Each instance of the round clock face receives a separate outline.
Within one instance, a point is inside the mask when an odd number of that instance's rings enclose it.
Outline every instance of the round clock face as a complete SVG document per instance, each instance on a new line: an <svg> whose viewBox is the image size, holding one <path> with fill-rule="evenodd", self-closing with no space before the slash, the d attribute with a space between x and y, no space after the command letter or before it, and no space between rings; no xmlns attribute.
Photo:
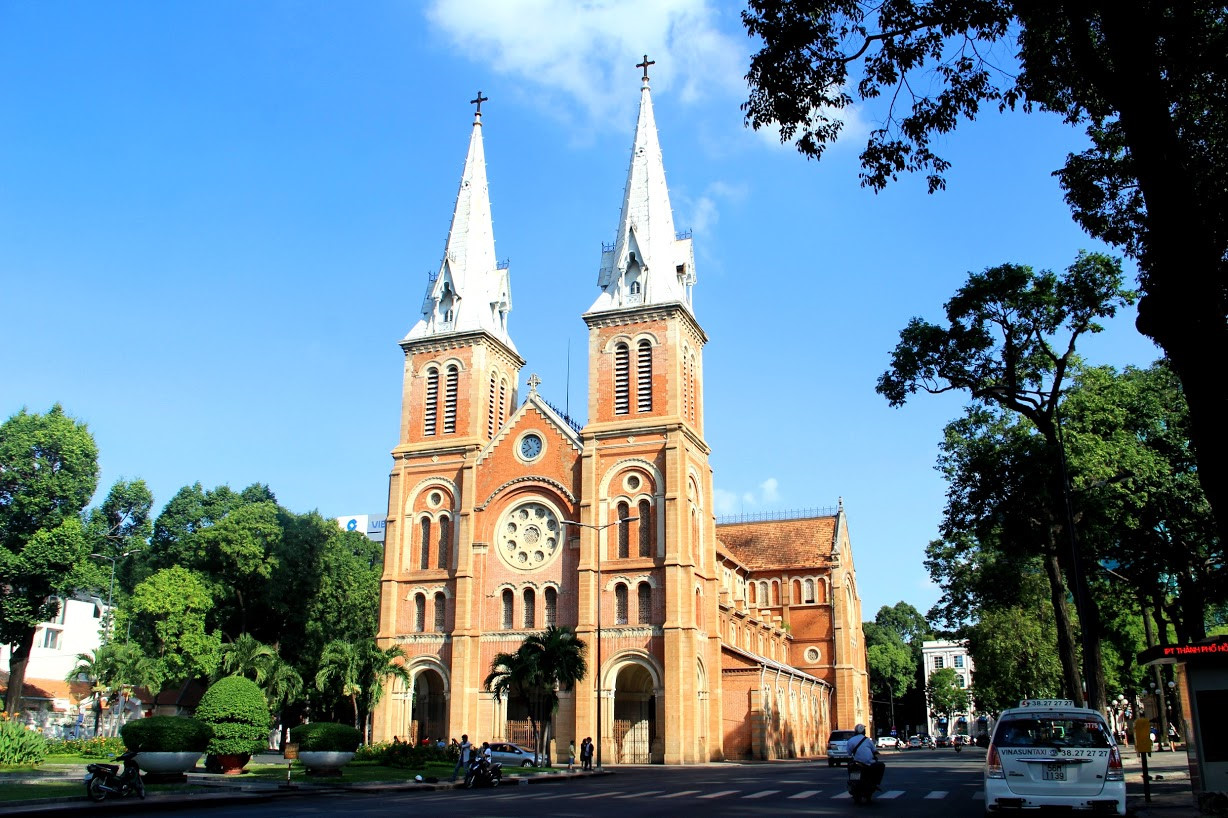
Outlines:
<svg viewBox="0 0 1228 818"><path fill-rule="evenodd" d="M543 442L540 436L533 434L529 434L520 439L520 451L523 458L527 460L532 460L539 456L543 448Z"/></svg>

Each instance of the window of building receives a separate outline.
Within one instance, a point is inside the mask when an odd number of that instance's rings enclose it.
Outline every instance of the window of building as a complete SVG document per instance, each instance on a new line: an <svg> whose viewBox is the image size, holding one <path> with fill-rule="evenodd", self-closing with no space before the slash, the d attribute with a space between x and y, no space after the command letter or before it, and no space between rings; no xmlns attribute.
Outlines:
<svg viewBox="0 0 1228 818"><path fill-rule="evenodd" d="M615 624L624 625L628 624L628 590L626 585L620 584L615 587Z"/></svg>
<svg viewBox="0 0 1228 818"><path fill-rule="evenodd" d="M431 521L429 517L423 517L420 522L420 549L419 568L426 571L430 566L429 557L430 553L431 531Z"/></svg>
<svg viewBox="0 0 1228 818"><path fill-rule="evenodd" d="M637 604L638 622L641 624L650 624L652 621L652 590L650 584L646 582L641 582L638 586L637 592L638 596Z"/></svg>
<svg viewBox="0 0 1228 818"><path fill-rule="evenodd" d="M960 688L964 688L966 683L963 674L957 674L955 678L956 686Z"/></svg>
<svg viewBox="0 0 1228 818"><path fill-rule="evenodd" d="M629 348L626 343L618 343L615 348L615 364L614 381L615 403L615 414L622 415L629 413L629 383L630 373Z"/></svg>
<svg viewBox="0 0 1228 818"><path fill-rule="evenodd" d="M459 371L457 365L453 364L448 366L446 375L445 394L444 434L455 433L456 429L457 406Z"/></svg>
<svg viewBox="0 0 1228 818"><path fill-rule="evenodd" d="M629 523L625 521L630 517L629 506L626 502L620 502L617 506L617 512L619 523L617 527L617 557L621 559L625 559L629 557Z"/></svg>
<svg viewBox="0 0 1228 818"><path fill-rule="evenodd" d="M808 604L813 604L815 601L815 585L813 579L806 579L804 582L804 602Z"/></svg>
<svg viewBox="0 0 1228 818"><path fill-rule="evenodd" d="M653 553L653 524L650 502L645 499L638 502L638 515L639 519L637 523L639 536L639 557L651 557Z"/></svg>
<svg viewBox="0 0 1228 818"><path fill-rule="evenodd" d="M529 588L524 591L523 599L524 601L524 609L523 616L524 628L529 629L535 628L535 593L533 589Z"/></svg>
<svg viewBox="0 0 1228 818"><path fill-rule="evenodd" d="M414 598L414 632L423 632L425 629L425 605L426 603L425 596L421 594L416 594Z"/></svg>
<svg viewBox="0 0 1228 818"><path fill-rule="evenodd" d="M434 599L434 632L442 632L445 630L446 616L446 596L441 592L435 594Z"/></svg>
<svg viewBox="0 0 1228 818"><path fill-rule="evenodd" d="M941 656L934 656L934 669L942 669L944 666L944 658Z"/></svg>
<svg viewBox="0 0 1228 818"><path fill-rule="evenodd" d="M639 341L637 352L637 412L652 412L652 345L647 339Z"/></svg>
<svg viewBox="0 0 1228 818"><path fill-rule="evenodd" d="M53 620L57 624L65 625L67 606L67 600L63 597L56 597L57 607L57 612Z"/></svg>
<svg viewBox="0 0 1228 818"><path fill-rule="evenodd" d="M436 419L438 407L439 373L437 368L431 366L426 375L426 398L424 406L424 435L433 436L436 432Z"/></svg>
<svg viewBox="0 0 1228 818"><path fill-rule="evenodd" d="M498 422L498 427L501 428L507 417L506 412L507 401L508 383L506 378L501 378L499 388L499 399Z"/></svg>
<svg viewBox="0 0 1228 818"><path fill-rule="evenodd" d="M495 431L495 421L497 410L498 391L496 375L492 372L490 378L488 402L487 433L488 437L493 438Z"/></svg>
<svg viewBox="0 0 1228 818"><path fill-rule="evenodd" d="M547 587L544 593L544 624L548 627L557 625L557 591L552 587Z"/></svg>
<svg viewBox="0 0 1228 818"><path fill-rule="evenodd" d="M514 597L513 592L509 589L505 589L502 594L502 628L506 630L512 629L513 625L513 603Z"/></svg>
<svg viewBox="0 0 1228 818"><path fill-rule="evenodd" d="M59 650L62 631L55 629L48 628L43 630L41 642L41 647L54 650Z"/></svg>
<svg viewBox="0 0 1228 818"><path fill-rule="evenodd" d="M956 668L964 668L964 655L957 655L953 657L954 664L952 665Z"/></svg>
<svg viewBox="0 0 1228 818"><path fill-rule="evenodd" d="M446 516L442 516L439 521L438 558L437 566L441 569L447 569L450 565L450 545L451 533L450 518Z"/></svg>

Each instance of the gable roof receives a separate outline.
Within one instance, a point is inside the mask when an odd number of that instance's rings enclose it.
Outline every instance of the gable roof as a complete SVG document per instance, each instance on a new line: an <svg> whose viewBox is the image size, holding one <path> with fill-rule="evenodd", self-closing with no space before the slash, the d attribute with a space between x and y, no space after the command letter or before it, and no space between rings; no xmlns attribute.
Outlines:
<svg viewBox="0 0 1228 818"><path fill-rule="evenodd" d="M791 568L824 564L832 557L836 535L837 515L798 519L719 524L715 527L717 539L729 552L732 557L753 571Z"/></svg>

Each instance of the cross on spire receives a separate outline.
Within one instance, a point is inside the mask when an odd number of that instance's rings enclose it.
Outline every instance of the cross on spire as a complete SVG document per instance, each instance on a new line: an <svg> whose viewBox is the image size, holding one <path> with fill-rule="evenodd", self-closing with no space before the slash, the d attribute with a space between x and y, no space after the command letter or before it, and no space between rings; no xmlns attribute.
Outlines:
<svg viewBox="0 0 1228 818"><path fill-rule="evenodd" d="M541 379L534 373L530 375L527 381L531 392L536 392L538 386L541 382Z"/></svg>
<svg viewBox="0 0 1228 818"><path fill-rule="evenodd" d="M646 53L643 58L643 62L635 66L643 69L643 74L642 78L645 82L649 80L648 67L655 64L655 61L650 61Z"/></svg>
<svg viewBox="0 0 1228 818"><path fill-rule="evenodd" d="M476 114L480 116L482 102L488 101L489 98L483 96L481 91L479 90L476 98L470 101L470 104L476 104Z"/></svg>

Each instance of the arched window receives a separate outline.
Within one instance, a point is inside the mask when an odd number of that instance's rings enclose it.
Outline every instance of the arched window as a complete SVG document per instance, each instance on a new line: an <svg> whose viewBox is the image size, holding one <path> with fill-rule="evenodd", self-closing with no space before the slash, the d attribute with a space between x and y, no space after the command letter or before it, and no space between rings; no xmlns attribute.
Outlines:
<svg viewBox="0 0 1228 818"><path fill-rule="evenodd" d="M748 604L752 605L757 604L756 601L757 596L756 592L757 584L752 582L748 584L748 594L747 598Z"/></svg>
<svg viewBox="0 0 1228 818"><path fill-rule="evenodd" d="M697 588L695 592L694 611L694 615L697 626L701 628L705 627L706 622L703 616L702 591Z"/></svg>
<svg viewBox="0 0 1228 818"><path fill-rule="evenodd" d="M638 502L638 513L639 519L637 523L639 536L639 557L653 557L653 523L650 502L645 499Z"/></svg>
<svg viewBox="0 0 1228 818"><path fill-rule="evenodd" d="M628 590L626 585L619 583L615 589L615 624L624 625L628 624Z"/></svg>
<svg viewBox="0 0 1228 818"><path fill-rule="evenodd" d="M446 605L446 597L444 593L439 592L434 595L434 632L443 632L445 629Z"/></svg>
<svg viewBox="0 0 1228 818"><path fill-rule="evenodd" d="M441 569L448 569L450 566L450 549L451 533L450 518L446 516L442 516L439 521L438 558L437 566Z"/></svg>
<svg viewBox="0 0 1228 818"><path fill-rule="evenodd" d="M523 627L527 629L535 628L535 593L533 589L528 588L524 590L523 601L524 599Z"/></svg>
<svg viewBox="0 0 1228 818"><path fill-rule="evenodd" d="M514 593L509 589L505 589L502 594L502 628L506 630L512 629L513 625L513 607Z"/></svg>
<svg viewBox="0 0 1228 818"><path fill-rule="evenodd" d="M552 587L547 587L544 593L544 625L548 627L557 625L557 590Z"/></svg>
<svg viewBox="0 0 1228 818"><path fill-rule="evenodd" d="M652 345L647 339L638 342L637 357L637 412L651 412L653 403L652 398Z"/></svg>
<svg viewBox="0 0 1228 818"><path fill-rule="evenodd" d="M438 406L439 380L439 372L437 368L432 367L427 370L426 377L426 397L424 409L424 435L431 436L436 435L436 421Z"/></svg>
<svg viewBox="0 0 1228 818"><path fill-rule="evenodd" d="M431 521L429 517L423 517L420 522L420 554L419 565L420 569L425 570L429 569L430 565L429 561L431 537Z"/></svg>
<svg viewBox="0 0 1228 818"><path fill-rule="evenodd" d="M414 598L414 632L423 632L425 628L425 613L426 599L423 594L416 594Z"/></svg>
<svg viewBox="0 0 1228 818"><path fill-rule="evenodd" d="M492 372L490 377L488 403L487 434L489 438L493 438L495 431L495 421L497 410L497 396L498 392L496 374Z"/></svg>
<svg viewBox="0 0 1228 818"><path fill-rule="evenodd" d="M625 502L619 502L617 506L617 513L619 521L617 528L617 557L621 559L625 559L629 557L629 523L625 521L630 517L629 510L629 505Z"/></svg>
<svg viewBox="0 0 1228 818"><path fill-rule="evenodd" d="M799 580L795 579L790 582L790 604L799 604L802 602L801 581Z"/></svg>
<svg viewBox="0 0 1228 818"><path fill-rule="evenodd" d="M453 364L448 366L446 375L445 396L444 433L455 433L456 429L457 402L458 390L458 367Z"/></svg>
<svg viewBox="0 0 1228 818"><path fill-rule="evenodd" d="M638 622L641 624L650 624L652 621L652 590L650 584L646 582L642 582L638 584L637 595L637 606Z"/></svg>
<svg viewBox="0 0 1228 818"><path fill-rule="evenodd" d="M628 344L619 342L615 347L615 371L614 376L615 414L622 415L629 413L629 382L630 376L629 369L630 365Z"/></svg>
<svg viewBox="0 0 1228 818"><path fill-rule="evenodd" d="M770 586L771 590L771 602L774 607L780 605L780 587L778 581L773 581Z"/></svg>
<svg viewBox="0 0 1228 818"><path fill-rule="evenodd" d="M804 581L804 601L809 604L813 604L815 601L815 587L814 580L809 578Z"/></svg>
<svg viewBox="0 0 1228 818"><path fill-rule="evenodd" d="M501 378L499 385L498 410L498 428L501 428L507 417L506 410L507 402L508 382L506 378Z"/></svg>

